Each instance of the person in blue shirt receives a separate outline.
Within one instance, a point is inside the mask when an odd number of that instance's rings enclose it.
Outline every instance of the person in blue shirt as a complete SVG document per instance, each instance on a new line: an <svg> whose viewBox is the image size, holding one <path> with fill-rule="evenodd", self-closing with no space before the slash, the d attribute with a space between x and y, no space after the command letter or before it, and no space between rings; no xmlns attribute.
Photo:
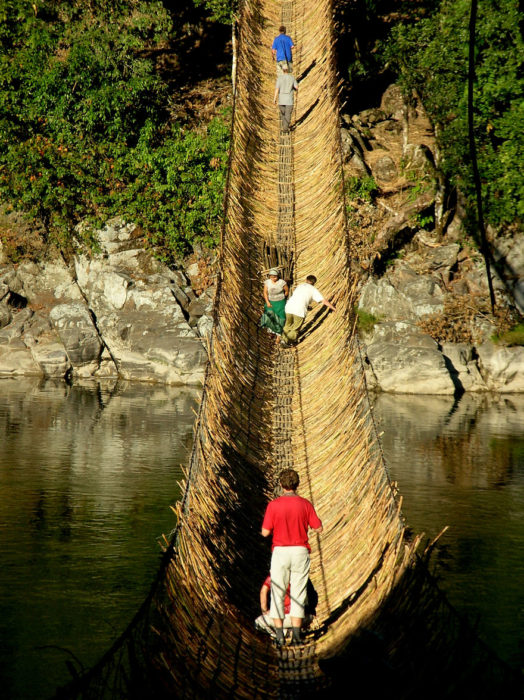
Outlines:
<svg viewBox="0 0 524 700"><path fill-rule="evenodd" d="M277 66L277 75L282 74L282 66L287 63L289 75L293 72L292 55L292 49L295 48L293 41L286 33L286 26L279 26L279 35L274 40L272 46L272 53Z"/></svg>

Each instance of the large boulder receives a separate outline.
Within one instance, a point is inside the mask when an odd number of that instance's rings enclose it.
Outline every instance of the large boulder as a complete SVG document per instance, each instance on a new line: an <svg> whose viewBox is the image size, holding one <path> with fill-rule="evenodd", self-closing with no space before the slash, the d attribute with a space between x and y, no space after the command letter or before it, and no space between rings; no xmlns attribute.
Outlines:
<svg viewBox="0 0 524 700"><path fill-rule="evenodd" d="M11 322L5 326L0 331L0 344L6 345L15 342L21 341L23 333L34 313L31 309L25 308L14 313Z"/></svg>
<svg viewBox="0 0 524 700"><path fill-rule="evenodd" d="M443 311L443 296L441 289L432 277L428 275L418 275L408 270L404 273L397 272L393 278L385 277L377 279L370 278L362 288L358 307L382 320L417 320L427 315Z"/></svg>
<svg viewBox="0 0 524 700"><path fill-rule="evenodd" d="M479 369L488 389L502 393L524 392L524 347L501 347L489 342L477 346Z"/></svg>
<svg viewBox="0 0 524 700"><path fill-rule="evenodd" d="M41 367L34 359L31 352L20 339L9 344L0 342L0 377L32 375L41 376L43 373Z"/></svg>
<svg viewBox="0 0 524 700"><path fill-rule="evenodd" d="M384 155L374 162L371 167L373 176L378 180L386 182L390 182L396 179L398 175L397 167L393 159L388 155Z"/></svg>
<svg viewBox="0 0 524 700"><path fill-rule="evenodd" d="M397 84L391 84L383 93L380 106L381 110L387 115L397 120L401 120L403 118L403 114L405 110L405 99L402 93L402 89Z"/></svg>
<svg viewBox="0 0 524 700"><path fill-rule="evenodd" d="M112 269L107 262L99 258L91 259L80 257L76 260L77 280L96 318L96 325L123 378L150 381L160 381L172 384L197 384L202 382L207 356L201 340L188 323L173 291L174 281L166 275L158 274L143 277L133 276L128 270Z"/></svg>
<svg viewBox="0 0 524 700"><path fill-rule="evenodd" d="M61 259L43 263L25 262L18 265L15 275L10 284L11 290L22 295L31 303L44 307L52 306L58 300L81 300L81 294L69 268Z"/></svg>
<svg viewBox="0 0 524 700"><path fill-rule="evenodd" d="M65 350L61 344L57 343L42 344L38 343L31 347L31 353L34 360L39 366L45 377L65 378L71 369L71 365Z"/></svg>
<svg viewBox="0 0 524 700"><path fill-rule="evenodd" d="M83 303L77 302L69 304L58 304L50 311L50 318L62 342L74 372L80 376L92 376L99 368L103 345L98 332L94 324L88 309Z"/></svg>
<svg viewBox="0 0 524 700"><path fill-rule="evenodd" d="M454 394L457 389L446 366L446 362L435 341L412 324L404 322L387 322L375 325L373 335L367 346L367 357L376 380L376 385L381 391L395 393L430 394L445 395Z"/></svg>

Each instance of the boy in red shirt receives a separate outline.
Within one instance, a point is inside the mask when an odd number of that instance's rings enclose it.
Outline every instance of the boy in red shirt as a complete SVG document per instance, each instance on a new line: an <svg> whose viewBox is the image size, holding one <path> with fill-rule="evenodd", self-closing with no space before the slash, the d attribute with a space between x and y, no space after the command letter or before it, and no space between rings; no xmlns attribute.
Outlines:
<svg viewBox="0 0 524 700"><path fill-rule="evenodd" d="M298 473L293 468L281 471L280 480L284 495L268 503L262 526L262 535L266 537L273 533L271 568L271 599L270 614L274 622L277 643L284 644L283 624L284 614L284 601L286 589L290 584L292 634L293 643L300 643L302 622L305 615L304 608L306 600L310 563L309 555L308 528L318 533L322 533L322 524L310 502L296 494L299 483Z"/></svg>

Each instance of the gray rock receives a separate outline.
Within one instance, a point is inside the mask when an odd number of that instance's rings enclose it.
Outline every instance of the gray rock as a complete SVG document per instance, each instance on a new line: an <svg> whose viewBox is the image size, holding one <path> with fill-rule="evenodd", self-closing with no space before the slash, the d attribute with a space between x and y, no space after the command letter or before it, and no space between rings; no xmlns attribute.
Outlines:
<svg viewBox="0 0 524 700"><path fill-rule="evenodd" d="M12 319L12 315L10 309L6 304L0 303L0 329L6 326L10 323Z"/></svg>
<svg viewBox="0 0 524 700"><path fill-rule="evenodd" d="M42 372L46 377L65 378L71 368L70 362L63 346L57 343L49 344L36 344L30 349L34 360L40 367Z"/></svg>
<svg viewBox="0 0 524 700"><path fill-rule="evenodd" d="M371 125L376 123L387 119L387 115L383 110L375 108L371 108L363 111L358 114L359 118L362 123Z"/></svg>
<svg viewBox="0 0 524 700"><path fill-rule="evenodd" d="M213 319L211 315L205 314L198 320L197 324L198 332L202 338L209 338L211 335L213 327Z"/></svg>
<svg viewBox="0 0 524 700"><path fill-rule="evenodd" d="M70 362L76 373L82 376L90 376L96 372L99 367L103 344L95 327L88 309L84 304L76 303L56 305L50 313L50 318L62 342Z"/></svg>
<svg viewBox="0 0 524 700"><path fill-rule="evenodd" d="M395 84L391 84L384 92L382 96L380 108L386 115L391 117L396 120L401 120L403 115L404 105L404 98L400 87Z"/></svg>
<svg viewBox="0 0 524 700"><path fill-rule="evenodd" d="M20 295L24 295L24 290L22 282L19 277L16 270L12 267L8 267L0 272L0 282L7 286L10 292L13 292Z"/></svg>
<svg viewBox="0 0 524 700"><path fill-rule="evenodd" d="M394 180L398 174L397 168L392 158L388 155L384 155L376 161L372 166L372 172L375 178L387 182Z"/></svg>
<svg viewBox="0 0 524 700"><path fill-rule="evenodd" d="M0 377L31 375L42 376L42 370L34 359L30 350L19 340L18 343L8 344L0 344Z"/></svg>
<svg viewBox="0 0 524 700"><path fill-rule="evenodd" d="M419 144L413 144L407 143L403 151L404 170L421 176L425 174L433 172L434 166L432 154L426 146Z"/></svg>
<svg viewBox="0 0 524 700"><path fill-rule="evenodd" d="M371 172L369 168L363 159L359 154L355 153L354 154L349 161L349 164L358 177L365 177L369 176Z"/></svg>
<svg viewBox="0 0 524 700"><path fill-rule="evenodd" d="M524 314L524 236L520 235L507 236L497 237L493 244L494 252L494 256L502 275L512 294L513 299L520 312Z"/></svg>
<svg viewBox="0 0 524 700"><path fill-rule="evenodd" d="M105 226L100 230L96 234L101 248L103 252L110 254L128 250L132 248L136 249L142 247L137 244L137 240L141 234L140 229L133 223L127 223L120 217L114 217L106 222Z"/></svg>
<svg viewBox="0 0 524 700"><path fill-rule="evenodd" d="M388 322L375 325L372 341L367 346L367 357L376 378L376 382L381 391L395 393L427 394L446 395L455 394L455 386L448 370L443 355L439 352L437 344L430 337L423 333L414 325L403 322Z"/></svg>
<svg viewBox="0 0 524 700"><path fill-rule="evenodd" d="M28 308L24 308L13 315L12 321L10 323L0 330L0 344L11 344L15 341L19 341L21 338L25 327L27 323L33 316L33 311Z"/></svg>
<svg viewBox="0 0 524 700"><path fill-rule="evenodd" d="M207 357L200 338L189 326L173 293L171 280L162 275L133 279L128 275L108 269L107 261L79 259L77 263L77 276L90 306L96 316L98 329L117 365L119 374L122 378L146 381L158 381L176 384L201 383Z"/></svg>
<svg viewBox="0 0 524 700"><path fill-rule="evenodd" d="M9 289L8 285L3 282L0 282L0 302L4 300L8 295L10 290Z"/></svg>
<svg viewBox="0 0 524 700"><path fill-rule="evenodd" d="M442 353L448 362L448 369L451 375L459 389L470 392L476 392L487 391L487 386L478 368L477 363L474 357L474 350L472 346L464 343L442 343Z"/></svg>
<svg viewBox="0 0 524 700"><path fill-rule="evenodd" d="M421 318L427 315L443 311L444 294L434 279L426 275L420 275L399 288L400 294L410 303L411 311L411 318Z"/></svg>
<svg viewBox="0 0 524 700"><path fill-rule="evenodd" d="M366 282L362 289L358 306L361 309L383 320L416 320L429 314L436 313L443 310L443 294L440 288L432 278L427 276L411 274L397 280L395 285L386 277L375 280L371 278Z"/></svg>
<svg viewBox="0 0 524 700"><path fill-rule="evenodd" d="M488 389L502 393L524 392L524 347L500 347L490 343L485 343L477 347L479 362L479 369Z"/></svg>
<svg viewBox="0 0 524 700"><path fill-rule="evenodd" d="M21 286L21 292L14 287L12 291L17 291L31 302L47 304L54 303L53 299L81 300L80 291L73 278L72 272L63 261L57 260L52 262L40 263L23 263L18 266L16 274Z"/></svg>

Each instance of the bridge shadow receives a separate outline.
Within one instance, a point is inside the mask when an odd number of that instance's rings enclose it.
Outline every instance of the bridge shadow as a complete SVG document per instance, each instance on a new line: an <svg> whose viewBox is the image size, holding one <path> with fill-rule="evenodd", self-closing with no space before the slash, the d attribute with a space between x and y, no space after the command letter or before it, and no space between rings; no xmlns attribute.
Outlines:
<svg viewBox="0 0 524 700"><path fill-rule="evenodd" d="M319 665L330 681L329 697L344 698L349 678L372 679L373 695L383 694L396 699L413 698L444 698L448 699L479 698L484 699L500 697L513 698L523 697L524 687L523 676L500 659L478 636L474 627L453 608L439 587L434 573L429 572L429 551L406 571L379 608L360 625L357 632L348 638L342 651L331 658L319 658ZM354 598L346 600L341 606L341 615L360 598L358 590ZM326 624L336 622L336 610Z"/></svg>

